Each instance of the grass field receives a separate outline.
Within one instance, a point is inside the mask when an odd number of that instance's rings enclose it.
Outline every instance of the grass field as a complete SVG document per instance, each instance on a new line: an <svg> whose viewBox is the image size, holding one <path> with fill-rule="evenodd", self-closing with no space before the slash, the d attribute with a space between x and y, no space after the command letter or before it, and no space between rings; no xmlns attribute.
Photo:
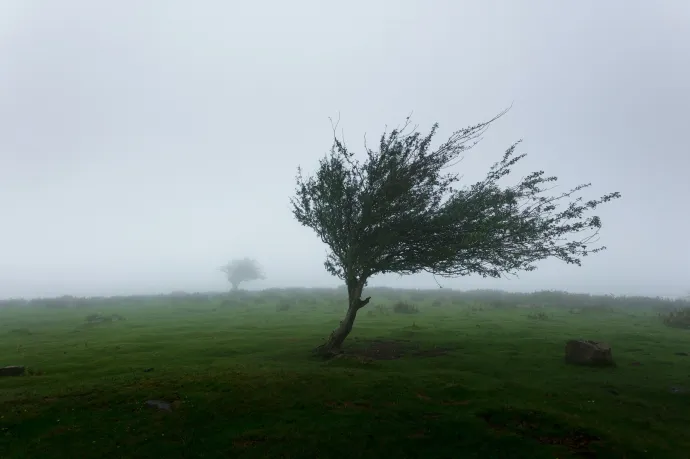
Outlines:
<svg viewBox="0 0 690 459"><path fill-rule="evenodd" d="M538 304L519 296L501 295L499 301L466 296L440 297L433 293L392 291L372 294L372 303L360 312L345 357L324 361L309 354L341 320L345 304L339 293L295 291L208 297L163 297L140 300L84 301L72 308L21 306L0 308L0 365L26 365L26 376L0 378L0 458L321 458L565 458L570 457L689 458L690 449L690 330L666 327L657 316L657 310L637 299L633 308L620 301L613 307L601 307L595 297L579 307L546 300ZM581 338L607 341L612 346L616 367L594 368L566 365L563 360L566 339ZM390 306L404 300L420 308L417 314L395 314ZM148 399L169 402L171 411L146 405ZM119 315L123 320L99 321L93 314Z"/></svg>

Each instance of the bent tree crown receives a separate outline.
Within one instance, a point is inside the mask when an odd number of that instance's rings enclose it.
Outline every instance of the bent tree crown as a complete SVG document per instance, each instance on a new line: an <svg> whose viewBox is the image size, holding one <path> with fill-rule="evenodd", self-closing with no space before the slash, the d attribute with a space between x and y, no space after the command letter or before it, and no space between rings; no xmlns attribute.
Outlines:
<svg viewBox="0 0 690 459"><path fill-rule="evenodd" d="M477 141L491 124L507 112L503 111L491 120L456 131L442 144L432 150L431 142L438 128L436 123L425 137L410 127L409 117L402 128L383 133L376 151L365 146L366 156L361 162L335 134L331 152L322 159L314 175L306 177L298 167L296 194L291 200L294 215L299 223L312 229L330 249L325 262L327 271L345 281L349 298L349 306L344 320L319 350L328 353L338 349L351 330L358 310L367 304L371 298L361 299L362 291L371 276L387 273L410 274L425 272L447 277L475 274L490 277L536 269L536 261L554 257L570 264L580 265L582 257L604 250L604 246L591 246L601 226L600 217L587 215L601 204L620 197L618 192L606 194L598 199L585 201L574 195L591 184L583 184L561 194L549 195L545 185L558 180L553 176L545 176L543 171L533 172L509 187L499 183L526 154L516 154L517 142L509 147L501 159L492 166L484 179L469 186L456 187L460 174L448 171Z"/></svg>

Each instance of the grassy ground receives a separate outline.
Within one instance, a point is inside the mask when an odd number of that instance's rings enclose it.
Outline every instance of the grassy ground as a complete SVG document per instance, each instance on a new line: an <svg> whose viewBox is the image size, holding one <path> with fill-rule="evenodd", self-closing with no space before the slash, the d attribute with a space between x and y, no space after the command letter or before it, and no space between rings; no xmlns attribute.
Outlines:
<svg viewBox="0 0 690 459"><path fill-rule="evenodd" d="M0 365L27 365L29 375L0 378L0 458L18 458L323 458L565 458L569 457L690 458L690 331L665 327L652 311L604 311L577 314L559 307L539 309L547 318L537 319L533 308L495 308L419 300L419 314L390 314L375 297L371 306L361 312L348 343L353 356L323 362L309 355L341 318L344 310L328 301L292 302L288 310L277 312L275 302L221 304L221 300L207 301L152 301L145 306L126 305L82 309L0 308ZM563 364L565 340L580 337L610 342L618 366L611 368L582 368ZM95 312L121 315L126 319L88 325L84 317ZM145 405L150 399L171 403L171 412Z"/></svg>

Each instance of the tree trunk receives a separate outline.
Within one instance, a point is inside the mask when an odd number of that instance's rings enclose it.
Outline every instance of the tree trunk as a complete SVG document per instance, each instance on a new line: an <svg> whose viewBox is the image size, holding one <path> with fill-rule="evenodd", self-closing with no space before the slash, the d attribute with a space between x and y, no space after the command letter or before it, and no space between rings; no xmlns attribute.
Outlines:
<svg viewBox="0 0 690 459"><path fill-rule="evenodd" d="M235 292L236 291L240 288L239 287L240 282L235 281L231 281L231 291Z"/></svg>
<svg viewBox="0 0 690 459"><path fill-rule="evenodd" d="M344 318L339 325L330 335L326 342L314 350L316 354L326 357L332 356L340 353L341 346L351 331L358 311L360 309L370 302L371 297L362 300L361 295L363 288L363 282L358 282L348 285L348 309Z"/></svg>

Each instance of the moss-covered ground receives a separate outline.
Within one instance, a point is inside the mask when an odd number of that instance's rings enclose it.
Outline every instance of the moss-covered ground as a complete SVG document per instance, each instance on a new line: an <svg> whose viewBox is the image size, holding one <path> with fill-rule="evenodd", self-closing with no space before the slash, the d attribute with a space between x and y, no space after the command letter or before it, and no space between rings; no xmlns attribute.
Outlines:
<svg viewBox="0 0 690 459"><path fill-rule="evenodd" d="M402 298L419 306L418 314L395 314L390 307L395 300L373 297L371 305L361 311L347 344L350 355L324 362L310 353L342 319L344 304L316 293L308 298L264 297L259 294L232 300L217 298L164 298L141 302L66 308L12 307L0 309L0 365L26 365L26 376L0 378L0 458L81 458L482 458L690 458L690 331L664 326L653 309L597 308L568 309L559 305L492 304L426 297ZM612 345L616 367L603 368L576 367L563 363L565 341L571 338L602 340ZM170 411L145 405L148 399L170 402ZM122 316L111 320L85 319L93 314Z"/></svg>

